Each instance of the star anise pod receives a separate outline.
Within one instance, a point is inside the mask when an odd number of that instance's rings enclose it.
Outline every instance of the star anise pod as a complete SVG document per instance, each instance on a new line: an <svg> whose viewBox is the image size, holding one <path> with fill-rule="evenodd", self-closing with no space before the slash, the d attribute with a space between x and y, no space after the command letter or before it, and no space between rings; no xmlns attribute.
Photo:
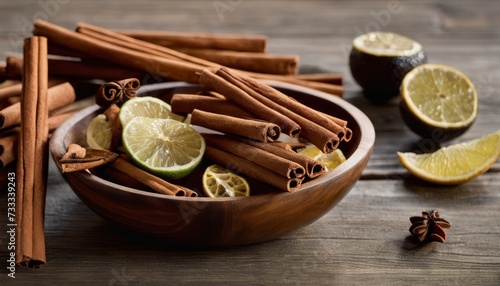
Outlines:
<svg viewBox="0 0 500 286"><path fill-rule="evenodd" d="M415 216L410 218L412 225L409 230L419 241L432 241L443 242L446 238L446 234L443 228L450 228L451 224L445 219L440 217L438 210L434 210L430 212L423 211L421 216Z"/></svg>

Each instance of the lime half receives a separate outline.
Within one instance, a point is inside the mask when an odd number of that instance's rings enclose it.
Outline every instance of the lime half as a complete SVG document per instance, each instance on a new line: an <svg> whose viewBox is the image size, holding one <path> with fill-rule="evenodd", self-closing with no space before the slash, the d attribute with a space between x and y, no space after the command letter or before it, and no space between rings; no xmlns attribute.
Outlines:
<svg viewBox="0 0 500 286"><path fill-rule="evenodd" d="M401 110L403 119L412 130L423 137L435 139L441 139L435 134L442 134L443 139L434 141L443 141L452 139L460 135L470 127L477 117L478 105L478 98L476 90L473 84L468 77L458 70L448 66L433 64L425 64L416 68L407 74L404 79L401 88Z"/></svg>
<svg viewBox="0 0 500 286"><path fill-rule="evenodd" d="M137 117L130 120L123 130L122 137L123 145L129 157L138 165L149 172L168 179L177 179L185 176L192 172L201 161L205 150L205 142L202 136L194 129L190 125L171 119L164 119L141 117Z"/></svg>
<svg viewBox="0 0 500 286"><path fill-rule="evenodd" d="M162 100L157 98L148 96L142 97L136 97L129 100L124 103L121 107L119 117L123 127L127 126L126 125L131 119L139 116L151 118L161 118L165 119L169 118L181 121L185 120L184 116L178 115L171 112L171 108L169 104Z"/></svg>

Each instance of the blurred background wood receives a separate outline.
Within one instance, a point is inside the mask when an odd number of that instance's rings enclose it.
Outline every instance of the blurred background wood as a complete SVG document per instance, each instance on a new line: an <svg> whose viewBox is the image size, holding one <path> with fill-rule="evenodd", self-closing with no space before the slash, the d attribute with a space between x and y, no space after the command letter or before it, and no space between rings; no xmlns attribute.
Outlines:
<svg viewBox="0 0 500 286"><path fill-rule="evenodd" d="M350 75L347 61L352 39L357 35L374 30L392 31L412 38L423 44L430 62L450 65L463 71L475 83L479 93L479 117L469 131L450 143L475 138L499 129L500 91L500 4L497 0L414 1L408 0L340 1L265 1L187 0L167 1L27 0L7 1L0 1L0 57L22 53L22 39L31 35L32 20L38 17L73 29L80 20L108 28L208 32L268 35L270 53L300 55L301 72L341 72L345 75L346 99L364 111L376 126L377 138L374 154L360 181L339 205L321 219L309 226L274 241L250 246L212 249L203 249L171 245L117 228L100 219L74 195L51 163L46 214L47 266L41 270L17 269L15 279L8 279L5 266L8 255L6 217L7 204L6 185L2 180L0 199L0 266L0 281L2 285L30 284L43 285L72 283L106 285L206 284L210 285L223 283L252 285L261 284L328 285L334 284L425 285L498 285L500 278L500 161L489 172L461 186L441 187L424 183L408 175L397 160L396 151L424 151L438 148L433 143L420 139L404 126L399 114L397 98L385 105L375 105L366 100ZM434 243L422 246L415 245L409 237L409 217L429 209L438 209L453 225L444 244Z"/></svg>

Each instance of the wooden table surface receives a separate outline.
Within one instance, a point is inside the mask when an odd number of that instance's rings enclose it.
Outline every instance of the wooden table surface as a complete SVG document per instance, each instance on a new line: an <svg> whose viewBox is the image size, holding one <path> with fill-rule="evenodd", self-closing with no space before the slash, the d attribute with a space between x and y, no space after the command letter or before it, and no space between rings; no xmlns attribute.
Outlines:
<svg viewBox="0 0 500 286"><path fill-rule="evenodd" d="M361 179L338 205L315 223L276 240L249 246L210 249L175 246L114 227L97 216L78 199L51 162L46 209L47 265L41 269L17 269L15 279L8 278L6 268L7 251L6 214L7 196L3 185L0 195L0 266L0 285L171 285L188 284L207 285L226 284L257 285L263 284L328 285L500 285L500 161L479 178L459 186L445 187L428 184L414 178L400 165L396 155L396 151L427 150L435 147L412 133L402 122L398 109L398 98L384 105L375 105L365 100L350 74L347 59L352 40L356 35L373 30L393 31L410 37L423 44L430 62L450 65L470 76L479 93L479 115L471 129L451 143L472 139L499 129L500 93L500 3L496 0L468 0L442 1L434 0L314 1L186 0L168 1L26 0L0 2L0 49L2 56L21 51L21 39L30 35L33 17L40 17L72 29L79 20L110 28L128 28L161 30L264 34L269 36L269 53L299 54L302 72L341 72L345 75L346 99L367 114L375 126L377 137L373 155ZM452 223L446 242L416 245L409 236L409 217L431 209L437 209Z"/></svg>

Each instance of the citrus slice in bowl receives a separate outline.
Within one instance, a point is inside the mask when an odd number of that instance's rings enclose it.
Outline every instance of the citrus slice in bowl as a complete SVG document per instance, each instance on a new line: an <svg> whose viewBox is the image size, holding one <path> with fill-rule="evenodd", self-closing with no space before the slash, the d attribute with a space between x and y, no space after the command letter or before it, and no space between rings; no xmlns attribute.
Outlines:
<svg viewBox="0 0 500 286"><path fill-rule="evenodd" d="M352 75L358 84L363 88L365 96L370 100L376 102L383 102L399 94L399 89L404 76L415 67L428 62L421 44L411 39L398 34L387 32L375 31L356 37L353 41L353 45L349 59L349 64Z"/></svg>
<svg viewBox="0 0 500 286"><path fill-rule="evenodd" d="M129 100L124 103L121 107L119 117L123 127L133 118L139 116L151 118L162 118L164 119L169 118L174 119L180 121L184 121L185 117L171 112L171 108L169 104L162 100L157 98L148 96L142 97L136 97Z"/></svg>
<svg viewBox="0 0 500 286"><path fill-rule="evenodd" d="M298 153L321 162L324 166L326 172L330 171L342 163L346 161L346 158L341 150L342 149L337 149L330 153L323 153L320 149L313 145L309 145L302 149Z"/></svg>
<svg viewBox="0 0 500 286"><path fill-rule="evenodd" d="M427 181L440 184L458 184L466 182L480 175L485 172L496 162L500 155L500 130L480 138L444 147L432 153L426 154L417 154L409 152L403 153L398 151L398 157L403 166L412 174L421 179Z"/></svg>
<svg viewBox="0 0 500 286"><path fill-rule="evenodd" d="M123 145L129 157L138 165L144 169L156 175L169 179L176 179L184 177L193 171L201 161L206 147L204 139L196 130L189 125L173 119L164 119L141 117L135 117L128 122L124 128L122 134L122 139Z"/></svg>
<svg viewBox="0 0 500 286"><path fill-rule="evenodd" d="M107 119L107 117L103 114L99 114L91 120L87 128L86 137L88 146L94 149L109 150L111 146L112 130L111 123Z"/></svg>
<svg viewBox="0 0 500 286"><path fill-rule="evenodd" d="M461 135L470 127L477 117L478 105L478 99L477 92L474 85L467 76L458 70L449 66L433 64L426 64L418 67L407 74L404 79L401 86L401 98L400 108L402 116L406 124L416 133L425 138L430 138L437 142L450 140Z"/></svg>
<svg viewBox="0 0 500 286"><path fill-rule="evenodd" d="M206 168L202 178L203 188L205 195L212 198L221 197L250 196L250 187L248 183L245 178L235 174L229 170L221 167L221 166L215 164Z"/></svg>

